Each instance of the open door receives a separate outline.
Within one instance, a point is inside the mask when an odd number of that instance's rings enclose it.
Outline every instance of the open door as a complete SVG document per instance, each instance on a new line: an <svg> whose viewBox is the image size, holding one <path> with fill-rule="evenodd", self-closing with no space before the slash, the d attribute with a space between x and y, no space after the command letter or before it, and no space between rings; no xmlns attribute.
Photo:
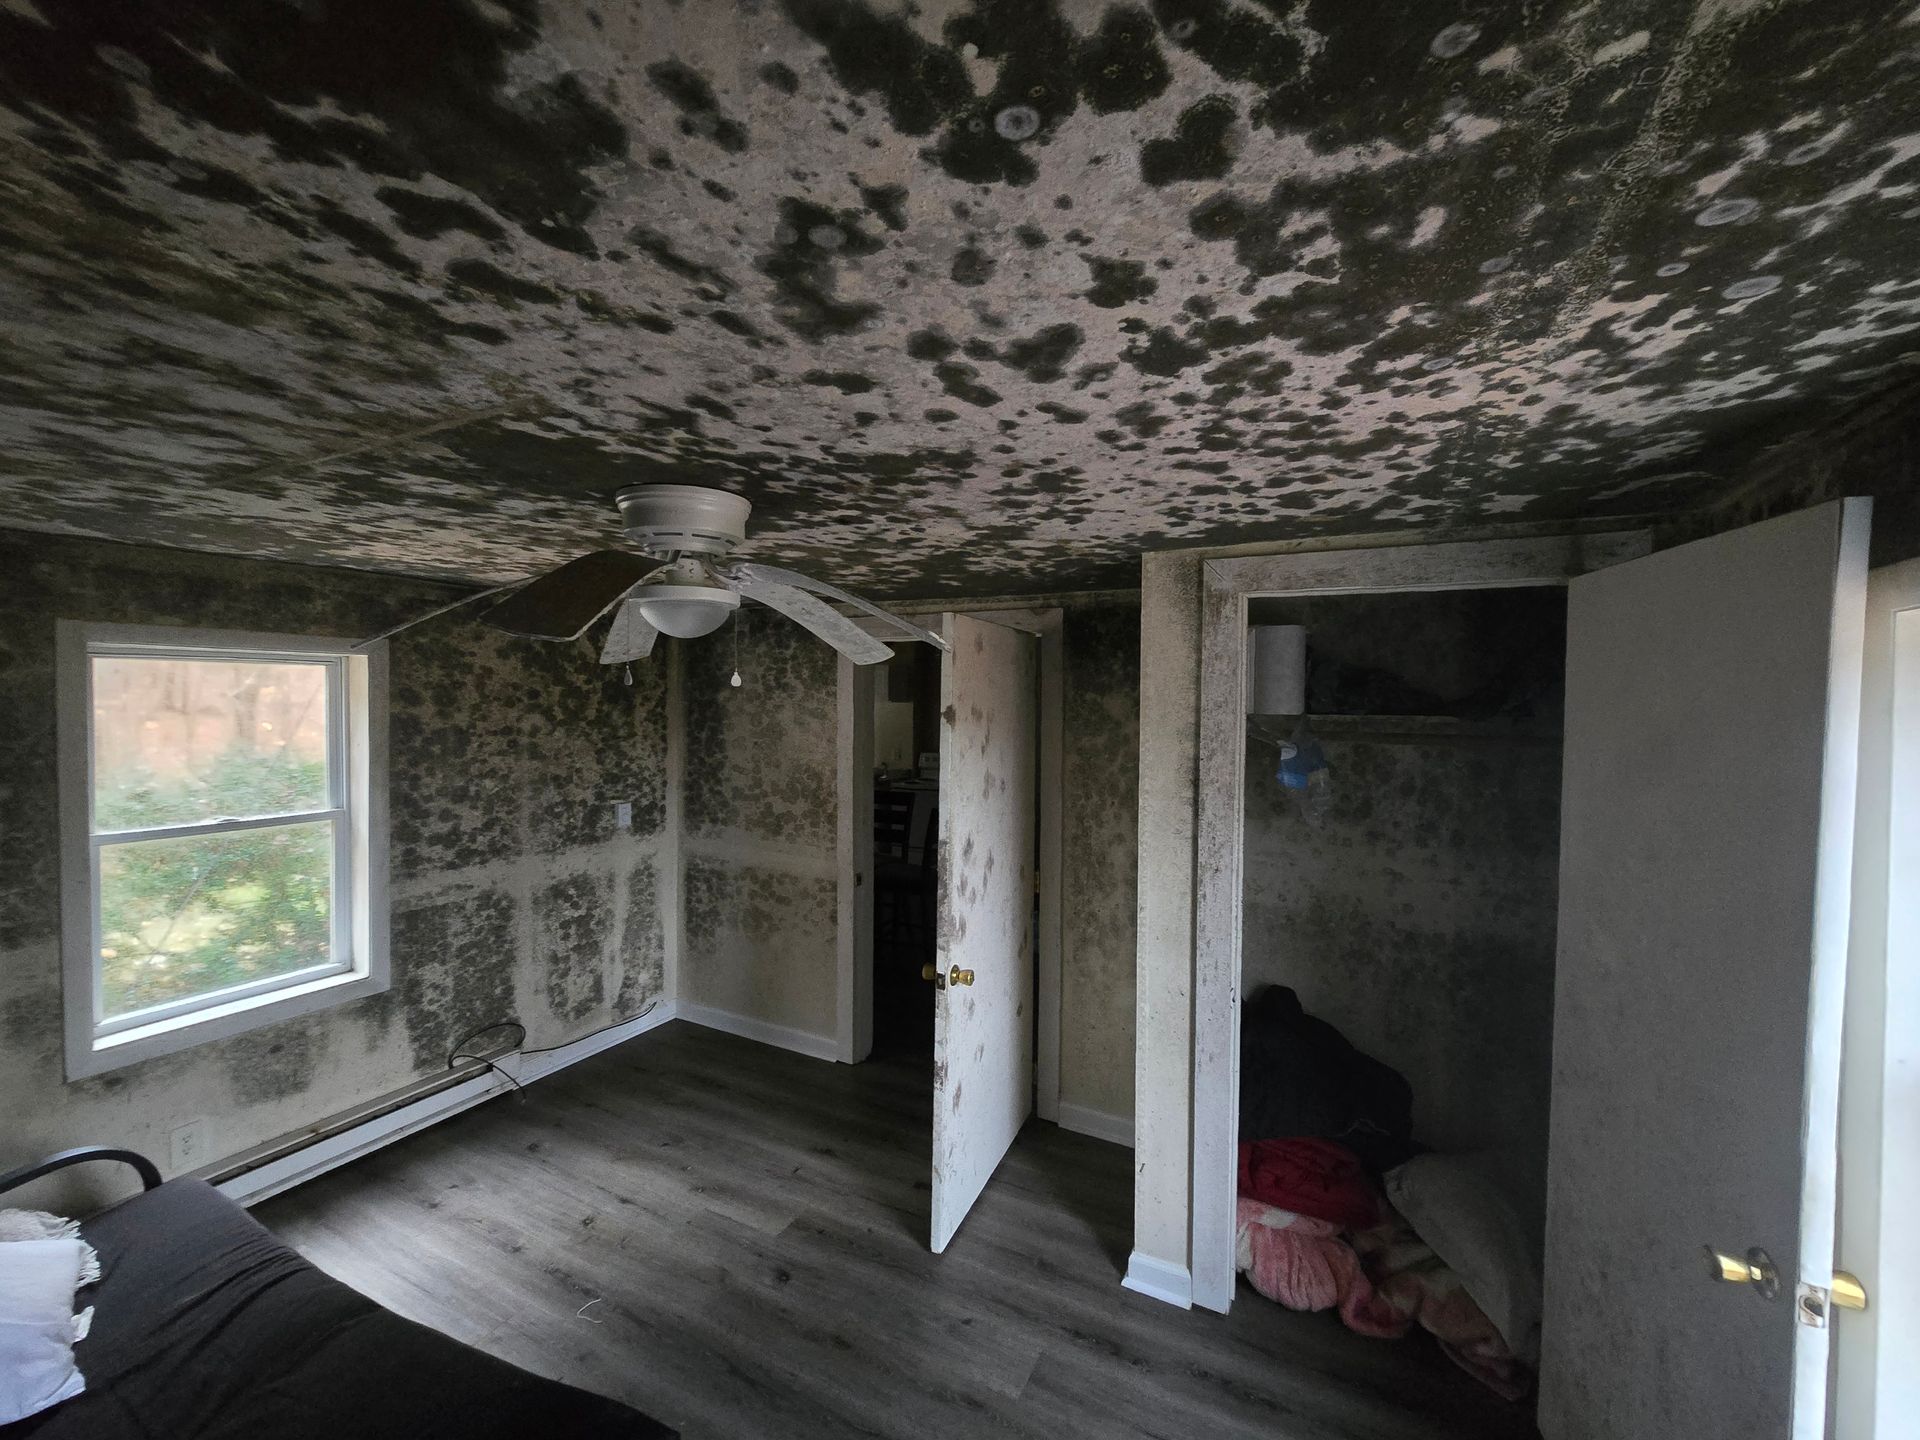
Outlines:
<svg viewBox="0 0 1920 1440"><path fill-rule="evenodd" d="M948 648L942 658L936 986L931 1249L944 1251L1032 1109L1033 1096L1034 884L1037 712L1037 642L1032 635L967 616L948 614L942 618Z"/></svg>
<svg viewBox="0 0 1920 1440"><path fill-rule="evenodd" d="M1570 588L1564 795L1540 1421L1547 1440L1669 1440L1676 1436L1811 1440L1823 1431L1835 1206L1836 1111L1846 958L1869 504L1849 499L1576 578Z"/></svg>

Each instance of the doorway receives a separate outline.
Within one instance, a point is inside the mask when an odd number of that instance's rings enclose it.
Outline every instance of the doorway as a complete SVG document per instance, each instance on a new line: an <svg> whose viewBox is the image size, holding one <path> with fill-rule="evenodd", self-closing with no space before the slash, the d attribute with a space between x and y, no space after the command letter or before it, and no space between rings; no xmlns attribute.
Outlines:
<svg viewBox="0 0 1920 1440"><path fill-rule="evenodd" d="M1057 1119L1059 1042L1062 626L1059 609L1005 608L907 617L947 638L947 650L900 645L893 666L841 667L840 1000L842 1060L931 1061L930 1090L936 1098L932 1165L933 1249L942 1249L1027 1116ZM929 673L941 686L928 745Z"/></svg>
<svg viewBox="0 0 1920 1440"><path fill-rule="evenodd" d="M872 862L868 901L873 939L871 981L872 1059L915 1058L932 1066L936 993L928 977L936 956L937 881L939 860L940 653L925 643L896 644L894 658L881 667L873 685Z"/></svg>

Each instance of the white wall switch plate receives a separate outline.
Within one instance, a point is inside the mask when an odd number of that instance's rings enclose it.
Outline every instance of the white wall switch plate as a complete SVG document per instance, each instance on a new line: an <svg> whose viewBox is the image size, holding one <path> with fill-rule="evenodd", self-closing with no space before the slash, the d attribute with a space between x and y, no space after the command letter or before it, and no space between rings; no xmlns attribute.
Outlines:
<svg viewBox="0 0 1920 1440"><path fill-rule="evenodd" d="M632 825L632 803L628 801L615 802L614 809L616 828L622 830L630 830Z"/></svg>
<svg viewBox="0 0 1920 1440"><path fill-rule="evenodd" d="M176 1175L195 1170L208 1162L207 1122L203 1117L175 1127L170 1133L170 1173Z"/></svg>

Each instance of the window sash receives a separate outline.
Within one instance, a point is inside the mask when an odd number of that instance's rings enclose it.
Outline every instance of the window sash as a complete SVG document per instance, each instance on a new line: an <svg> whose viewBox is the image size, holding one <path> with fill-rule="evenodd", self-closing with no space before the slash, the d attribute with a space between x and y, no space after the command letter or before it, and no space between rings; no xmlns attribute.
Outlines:
<svg viewBox="0 0 1920 1440"><path fill-rule="evenodd" d="M96 1041L254 997L357 971L366 959L355 954L355 909L352 823L349 808L350 719L344 660L338 656L232 647L126 643L93 643L86 646L86 768L89 862L92 1032ZM219 819L125 830L94 830L92 819L96 793L93 685L95 660L105 658L170 659L230 664L239 661L312 665L324 670L327 755L326 809L313 811ZM331 958L327 963L175 1000L108 1019L104 1014L104 961L101 955L101 854L105 848L151 840L187 838L318 822L330 825L329 937Z"/></svg>

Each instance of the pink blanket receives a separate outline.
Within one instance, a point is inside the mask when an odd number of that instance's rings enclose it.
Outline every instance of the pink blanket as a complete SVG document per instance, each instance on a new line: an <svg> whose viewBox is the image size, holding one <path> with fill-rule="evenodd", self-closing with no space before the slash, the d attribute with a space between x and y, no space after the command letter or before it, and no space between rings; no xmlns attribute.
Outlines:
<svg viewBox="0 0 1920 1440"><path fill-rule="evenodd" d="M1294 1310L1336 1309L1349 1329L1378 1338L1401 1338L1416 1323L1433 1334L1452 1360L1508 1400L1527 1394L1531 1378L1453 1272L1390 1208L1383 1205L1384 1222L1345 1238L1337 1225L1240 1197L1238 1204L1237 1265L1260 1294Z"/></svg>

